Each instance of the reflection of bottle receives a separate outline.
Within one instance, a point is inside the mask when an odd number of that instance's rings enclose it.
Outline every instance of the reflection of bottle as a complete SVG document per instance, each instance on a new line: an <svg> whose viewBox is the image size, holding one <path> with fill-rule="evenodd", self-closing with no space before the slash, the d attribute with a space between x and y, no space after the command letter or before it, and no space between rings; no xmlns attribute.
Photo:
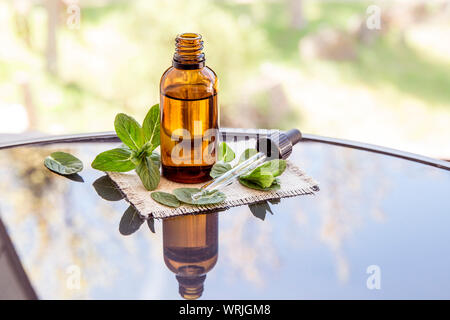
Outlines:
<svg viewBox="0 0 450 320"><path fill-rule="evenodd" d="M180 216L163 220L163 244L164 260L168 268L176 274L176 278L179 283L179 292L182 297L186 299L196 299L200 297L203 291L203 286L207 273L213 268L217 261L218 255L218 213L209 213L210 214Z"/></svg>
<svg viewBox="0 0 450 320"><path fill-rule="evenodd" d="M176 50L173 60L173 66L166 70L161 79L160 88L161 128L161 158L163 175L170 180L185 183L193 183L202 182L210 179L209 173L215 162L215 156L219 123L219 116L217 102L217 75L205 65L205 56L202 51L203 47L202 37L198 34L192 33L184 33L176 37Z"/></svg>

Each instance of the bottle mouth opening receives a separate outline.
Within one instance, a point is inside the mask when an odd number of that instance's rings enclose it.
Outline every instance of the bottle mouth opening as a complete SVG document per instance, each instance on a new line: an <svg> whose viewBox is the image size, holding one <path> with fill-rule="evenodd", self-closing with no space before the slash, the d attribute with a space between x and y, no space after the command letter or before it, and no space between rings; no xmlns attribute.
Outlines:
<svg viewBox="0 0 450 320"><path fill-rule="evenodd" d="M205 56L202 51L203 47L203 43L202 36L196 33L183 33L179 34L175 40L175 52L172 65L176 68L189 70L192 69L202 69L205 65Z"/></svg>
<svg viewBox="0 0 450 320"><path fill-rule="evenodd" d="M182 40L201 40L202 38L203 37L199 34L195 33L184 33L180 34L176 37Z"/></svg>

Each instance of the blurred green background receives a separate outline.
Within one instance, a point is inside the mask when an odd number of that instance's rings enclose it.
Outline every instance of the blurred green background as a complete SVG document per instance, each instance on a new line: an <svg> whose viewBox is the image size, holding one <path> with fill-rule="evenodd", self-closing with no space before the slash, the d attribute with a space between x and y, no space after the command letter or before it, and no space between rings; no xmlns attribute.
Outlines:
<svg viewBox="0 0 450 320"><path fill-rule="evenodd" d="M221 109L221 125L229 127L298 128L305 132L372 143L442 158L450 158L450 1L374 1L266 0L64 0L0 0L0 134L19 134L42 133L57 134L113 130L113 120L117 112L124 112L142 120L149 106L159 102L159 81L162 74L170 65L174 50L174 38L179 32L200 32L204 38L207 63L219 75L219 102ZM381 29L369 29L366 22L373 17L373 4L381 10ZM74 18L78 7L81 13L79 21Z"/></svg>

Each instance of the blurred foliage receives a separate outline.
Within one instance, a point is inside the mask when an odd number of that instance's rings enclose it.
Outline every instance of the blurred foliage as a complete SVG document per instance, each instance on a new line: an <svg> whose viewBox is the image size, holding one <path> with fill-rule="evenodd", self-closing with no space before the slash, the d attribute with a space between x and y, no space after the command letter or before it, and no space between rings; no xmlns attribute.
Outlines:
<svg viewBox="0 0 450 320"><path fill-rule="evenodd" d="M197 32L203 35L207 62L219 76L220 84L219 101L223 126L283 128L301 126L312 132L342 136L357 138L349 126L345 119L334 119L341 124L340 130L330 131L310 121L311 111L304 107L304 101L293 98L296 90L308 90L300 85L293 86L290 77L294 72L305 78L313 77L327 81L335 76L341 84L367 87L381 98L385 96L387 87L400 100L415 98L428 108L450 109L450 61L437 60L403 40L406 27L396 22L406 20L395 11L382 31L369 41L362 41L352 21L363 21L367 17L366 10L371 1L323 1L303 0L304 27L299 28L292 24L294 0L227 1L213 0L179 1L175 0L156 1L86 0L81 2L81 21L79 29L68 29L66 6L61 0L56 33L57 47L57 73L46 73L47 19L46 3L57 0L36 0L21 17L13 2L0 2L1 25L0 38L3 47L0 53L0 104L24 103L24 89L20 86L26 82L31 93L27 108L34 108L37 119L35 130L54 133L111 130L115 113L124 112L142 119L149 106L159 101L159 81L162 74L171 64L175 36L182 32ZM309 38L315 46L321 45L323 30L333 30L346 59L307 59L301 51L301 47ZM426 13L439 14L435 7L422 9ZM335 51L332 46L322 50ZM387 13L391 8L383 6Z"/></svg>
<svg viewBox="0 0 450 320"><path fill-rule="evenodd" d="M450 69L450 64L445 64L423 55L413 48L404 45L400 45L393 39L387 37L378 41L375 46L370 47L362 46L359 48L360 52L359 59L353 63L342 66L348 69L356 80L372 85L389 84L397 90L425 101L431 106L439 104L450 106Z"/></svg>

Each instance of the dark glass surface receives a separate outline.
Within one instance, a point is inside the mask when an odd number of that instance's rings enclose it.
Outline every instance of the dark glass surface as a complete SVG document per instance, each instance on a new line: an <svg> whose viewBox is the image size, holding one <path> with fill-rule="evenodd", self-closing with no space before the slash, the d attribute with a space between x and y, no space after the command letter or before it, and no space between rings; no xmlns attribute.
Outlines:
<svg viewBox="0 0 450 320"><path fill-rule="evenodd" d="M318 299L441 298L450 298L450 171L390 156L337 146L308 142L295 146L291 160L319 182L321 191L313 196L300 196L281 200L278 204L269 204L273 213L261 213L243 206L218 213L218 254L208 251L195 241L194 249L205 254L206 277L201 298L212 299ZM112 202L98 196L93 183L104 174L90 168L91 160L100 152L113 147L119 143L73 143L30 146L0 150L0 214L30 280L39 297L45 299L86 298L105 299L180 299L178 280L165 263L162 222L142 223L137 231L125 236L118 230L123 214L129 206L114 190L109 190L106 181L97 182L97 189ZM85 170L71 180L48 171L43 165L44 157L55 150L71 152L84 162ZM370 265L378 265L381 271L381 290L368 290L366 283L369 275L366 271ZM81 277L79 288L71 282L78 271Z"/></svg>

